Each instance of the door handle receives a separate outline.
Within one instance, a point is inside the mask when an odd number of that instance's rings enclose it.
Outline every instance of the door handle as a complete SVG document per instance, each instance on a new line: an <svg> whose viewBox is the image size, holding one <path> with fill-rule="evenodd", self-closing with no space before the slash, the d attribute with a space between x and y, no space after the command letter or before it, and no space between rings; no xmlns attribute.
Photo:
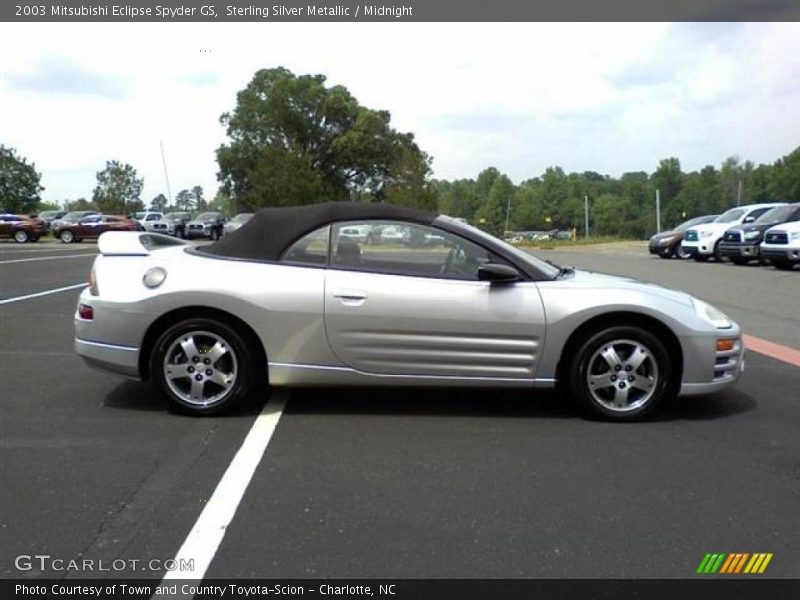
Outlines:
<svg viewBox="0 0 800 600"><path fill-rule="evenodd" d="M365 291L348 289L347 290L341 289L343 290L337 290L333 292L333 296L340 299L343 302L362 302L367 299L368 295Z"/></svg>

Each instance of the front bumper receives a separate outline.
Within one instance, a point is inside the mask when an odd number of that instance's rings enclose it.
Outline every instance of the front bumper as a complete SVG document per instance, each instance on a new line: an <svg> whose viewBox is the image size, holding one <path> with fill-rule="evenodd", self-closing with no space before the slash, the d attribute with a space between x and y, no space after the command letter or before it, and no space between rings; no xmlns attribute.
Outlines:
<svg viewBox="0 0 800 600"><path fill-rule="evenodd" d="M753 259L759 258L760 254L760 243L754 243L721 242L719 247L722 255L730 257L739 257Z"/></svg>
<svg viewBox="0 0 800 600"><path fill-rule="evenodd" d="M800 262L800 248L787 246L780 248L773 246L761 246L761 256L765 259L772 259L785 260L793 262Z"/></svg>
<svg viewBox="0 0 800 600"><path fill-rule="evenodd" d="M686 396L708 394L720 391L727 388L735 383L744 371L745 363L745 346L737 325L728 334L721 332L716 338L700 337L683 340L684 358L684 375L680 390L678 395ZM717 339L724 340L734 340L734 346L731 350L721 351L716 350ZM708 359L709 354L713 354L714 358L713 364L709 364Z"/></svg>

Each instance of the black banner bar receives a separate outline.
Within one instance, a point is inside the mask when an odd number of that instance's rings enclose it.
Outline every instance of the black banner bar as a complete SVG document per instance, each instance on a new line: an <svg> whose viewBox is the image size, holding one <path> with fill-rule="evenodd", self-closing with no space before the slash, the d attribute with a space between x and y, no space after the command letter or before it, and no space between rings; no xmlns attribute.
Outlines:
<svg viewBox="0 0 800 600"><path fill-rule="evenodd" d="M407 600L457 598L461 600L540 600L568 598L607 600L621 600L629 598L697 600L751 600L758 597L773 600L794 600L800 597L800 580L784 580L764 579L759 576L699 576L689 580L550 580L320 580L206 580L202 581L114 580L73 579L69 580L0 580L0 597L4 600L19 599L40 600L61 599L84 600L93 598L139 600L154 598L194 598L198 600L217 600L221 598L302 598L347 600L369 598L383 598L387 600Z"/></svg>
<svg viewBox="0 0 800 600"><path fill-rule="evenodd" d="M178 0L18 0L0 3L0 21L37 22L365 22L451 22L572 21L623 22L648 21L692 22L703 21L800 21L800 0L525 0L387 0L374 3L350 0L228 0L221 2L205 0L206 4L182 2Z"/></svg>

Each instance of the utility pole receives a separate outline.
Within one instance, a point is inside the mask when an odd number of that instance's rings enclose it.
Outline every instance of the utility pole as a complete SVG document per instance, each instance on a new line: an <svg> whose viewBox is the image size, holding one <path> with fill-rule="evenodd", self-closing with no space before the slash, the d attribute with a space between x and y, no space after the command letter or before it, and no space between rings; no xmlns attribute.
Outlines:
<svg viewBox="0 0 800 600"><path fill-rule="evenodd" d="M589 236L589 216L588 199L588 195L584 195L584 199L585 221L585 237L588 238Z"/></svg>
<svg viewBox="0 0 800 600"><path fill-rule="evenodd" d="M656 217L657 233L661 233L660 214L660 190L656 188Z"/></svg>
<svg viewBox="0 0 800 600"><path fill-rule="evenodd" d="M165 178L169 203L172 206L172 198L170 185L169 181L166 161L165 156L164 145L163 140L160 140L160 147Z"/></svg>
<svg viewBox="0 0 800 600"><path fill-rule="evenodd" d="M507 206L505 224L503 237L505 240L506 234L508 230L510 213L511 203L511 198L509 195L507 202Z"/></svg>

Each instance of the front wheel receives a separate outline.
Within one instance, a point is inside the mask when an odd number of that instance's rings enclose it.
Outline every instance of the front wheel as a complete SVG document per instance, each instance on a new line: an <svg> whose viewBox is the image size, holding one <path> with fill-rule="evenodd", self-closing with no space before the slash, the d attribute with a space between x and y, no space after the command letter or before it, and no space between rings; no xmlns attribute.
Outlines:
<svg viewBox="0 0 800 600"><path fill-rule="evenodd" d="M675 249L674 256L681 260L686 260L691 258L691 254L685 251L679 243Z"/></svg>
<svg viewBox="0 0 800 600"><path fill-rule="evenodd" d="M248 356L247 345L243 336L238 330L224 323L210 319L200 318L182 321L166 330L157 341L151 356L151 372L157 385L167 397L172 407L183 413L195 415L217 414L230 409L238 400L246 396L255 385L257 368Z"/></svg>
<svg viewBox="0 0 800 600"><path fill-rule="evenodd" d="M630 421L642 419L654 409L659 402L675 394L673 382L673 365L663 344L652 334L638 327L614 326L594 334L583 343L577 353L569 373L569 385L573 396L588 417L616 421Z"/></svg>
<svg viewBox="0 0 800 600"><path fill-rule="evenodd" d="M740 266L747 265L750 261L750 259L742 257L731 257L730 260L736 265Z"/></svg>
<svg viewBox="0 0 800 600"><path fill-rule="evenodd" d="M220 231L216 228L212 228L210 234L210 240L215 241L219 240L220 236Z"/></svg>
<svg viewBox="0 0 800 600"><path fill-rule="evenodd" d="M25 243L29 241L29 236L27 232L21 229L14 232L14 240L18 243Z"/></svg>
<svg viewBox="0 0 800 600"><path fill-rule="evenodd" d="M792 270L794 263L788 260L784 259L773 259L773 263L776 269L783 270Z"/></svg>
<svg viewBox="0 0 800 600"><path fill-rule="evenodd" d="M60 233L60 239L62 243L70 244L75 241L75 237L72 231L68 230L65 230Z"/></svg>

